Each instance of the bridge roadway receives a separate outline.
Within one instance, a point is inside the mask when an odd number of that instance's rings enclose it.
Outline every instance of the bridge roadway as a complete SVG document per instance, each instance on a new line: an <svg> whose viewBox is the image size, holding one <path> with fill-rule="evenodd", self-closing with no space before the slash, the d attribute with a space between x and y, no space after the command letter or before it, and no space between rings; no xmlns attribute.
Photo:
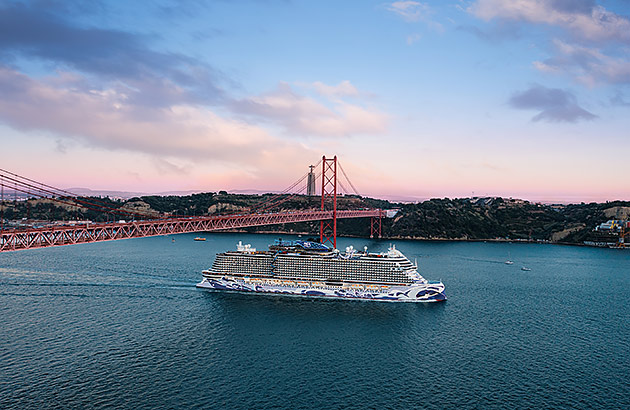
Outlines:
<svg viewBox="0 0 630 410"><path fill-rule="evenodd" d="M287 223L327 220L332 219L333 211L313 210L256 214L163 219L126 222L98 223L92 223L73 226L53 226L40 228L18 229L4 229L0 235L0 252L102 241L195 232L202 232ZM361 210L337 210L337 218L352 218L375 217L382 218L386 216L386 211L379 209L363 209Z"/></svg>

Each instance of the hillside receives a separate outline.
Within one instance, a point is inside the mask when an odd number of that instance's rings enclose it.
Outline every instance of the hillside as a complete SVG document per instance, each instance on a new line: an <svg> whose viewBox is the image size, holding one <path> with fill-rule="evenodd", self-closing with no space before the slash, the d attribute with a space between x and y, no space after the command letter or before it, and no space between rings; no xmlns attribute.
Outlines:
<svg viewBox="0 0 630 410"><path fill-rule="evenodd" d="M612 240L592 231L595 226L609 219L626 219L630 214L630 202L617 202L564 205L544 205L516 199L488 198L433 199L419 203L409 204L392 203L388 201L354 196L345 196L338 199L338 209L374 208L401 209L395 217L383 220L383 236L391 238L440 239L455 240L527 240L572 243L582 243L586 240ZM222 191L218 193L202 193L183 196L148 196L136 197L125 200L97 199L111 208L142 212L149 215L184 216L218 215L249 212L253 209L265 209L263 205L273 194L257 195L230 194ZM90 220L99 222L126 218L104 214L85 208L58 204L47 199L33 199L26 201L8 201L1 207L6 223L24 218L31 220ZM320 198L304 196L287 196L279 206L268 209L273 211L316 208L320 207ZM247 231L299 232L315 235L320 227L318 222L248 228ZM338 220L339 235L369 236L369 220L365 219Z"/></svg>
<svg viewBox="0 0 630 410"><path fill-rule="evenodd" d="M620 202L562 205L550 205L536 204L521 200L498 198L449 199L431 199L422 203L405 205L394 219L387 223L386 235L395 237L434 239L484 240L488 239L535 240L557 242L580 243L591 238L593 227L611 218L611 211L619 207L627 207L630 202Z"/></svg>

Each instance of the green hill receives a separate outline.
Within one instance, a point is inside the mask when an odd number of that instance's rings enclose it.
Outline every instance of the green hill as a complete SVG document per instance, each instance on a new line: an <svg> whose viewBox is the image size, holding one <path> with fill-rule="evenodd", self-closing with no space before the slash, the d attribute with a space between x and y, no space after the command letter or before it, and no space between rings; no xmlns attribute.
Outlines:
<svg viewBox="0 0 630 410"><path fill-rule="evenodd" d="M357 196L343 196L338 199L338 209L377 208L400 210L394 217L383 220L383 236L391 238L440 239L453 240L526 240L571 243L581 243L586 240L617 241L613 238L602 238L600 233L593 232L593 228L609 219L627 219L630 212L630 202L617 201L613 202L565 205L544 205L521 200L495 197L448 199L433 199L418 203L404 204ZM147 196L132 198L125 201L106 198L83 198L87 202L98 200L110 208L136 212L157 216L189 216L220 215L258 211L269 211L315 209L320 208L320 197L285 195L277 206L267 208L274 194L256 195L231 194L222 191L218 193L203 193L184 196ZM130 219L130 216L109 215L84 207L65 205L46 199L33 199L26 201L6 201L1 208L6 221L26 219L33 220L91 220L96 222ZM319 222L247 228L248 232L297 232L316 235L319 229ZM337 221L339 235L370 236L370 219L346 219Z"/></svg>

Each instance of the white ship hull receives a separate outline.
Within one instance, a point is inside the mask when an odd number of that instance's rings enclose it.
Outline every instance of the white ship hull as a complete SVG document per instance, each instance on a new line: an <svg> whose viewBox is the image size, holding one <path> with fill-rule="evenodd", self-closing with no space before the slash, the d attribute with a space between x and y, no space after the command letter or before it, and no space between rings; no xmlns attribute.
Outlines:
<svg viewBox="0 0 630 410"><path fill-rule="evenodd" d="M381 288L373 289L364 286L348 287L337 286L333 287L321 286L313 287L308 284L303 285L281 284L271 284L260 281L224 277L220 278L204 278L201 283L197 284L197 287L211 290L241 292L260 294L268 294L322 298L381 301L394 302L437 302L446 300L444 293L444 286L441 282L435 283L422 283L405 286L387 286L386 289Z"/></svg>

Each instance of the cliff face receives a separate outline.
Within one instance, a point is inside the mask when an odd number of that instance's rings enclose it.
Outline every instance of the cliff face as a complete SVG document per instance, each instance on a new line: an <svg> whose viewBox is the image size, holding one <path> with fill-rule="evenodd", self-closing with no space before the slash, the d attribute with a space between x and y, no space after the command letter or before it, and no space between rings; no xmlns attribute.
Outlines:
<svg viewBox="0 0 630 410"><path fill-rule="evenodd" d="M608 208L603 211L606 217L610 219L622 220L626 220L630 219L630 207L626 206L615 206Z"/></svg>

